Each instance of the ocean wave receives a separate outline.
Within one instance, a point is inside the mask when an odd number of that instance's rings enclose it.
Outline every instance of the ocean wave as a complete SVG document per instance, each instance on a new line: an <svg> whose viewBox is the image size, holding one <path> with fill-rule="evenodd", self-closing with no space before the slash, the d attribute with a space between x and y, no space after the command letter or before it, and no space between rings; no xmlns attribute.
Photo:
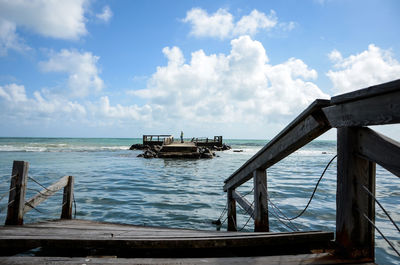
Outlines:
<svg viewBox="0 0 400 265"><path fill-rule="evenodd" d="M0 145L0 152L86 152L109 151L114 151L129 150L129 146L73 146L66 144L49 144L41 145L34 144L30 145Z"/></svg>

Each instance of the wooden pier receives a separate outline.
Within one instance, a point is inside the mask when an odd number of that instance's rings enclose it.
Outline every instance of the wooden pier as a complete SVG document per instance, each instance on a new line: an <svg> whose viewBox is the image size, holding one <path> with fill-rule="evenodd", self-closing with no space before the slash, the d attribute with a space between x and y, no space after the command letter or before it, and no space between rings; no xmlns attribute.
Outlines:
<svg viewBox="0 0 400 265"><path fill-rule="evenodd" d="M227 193L227 209L228 231L224 232L137 226L105 223L81 220L72 220L71 210L73 185L73 177L65 177L25 202L25 191L27 183L28 162L15 161L12 172L6 225L0 228L0 264L36 264L40 263L63 264L199 264L207 263L228 264L341 264L373 264L375 240L375 201L371 195L375 195L375 162L395 175L400 176L400 143L378 133L364 126L400 123L400 79L390 82L334 97L330 100L316 100L280 133L229 177L225 181L223 188ZM338 151L336 232L312 231L281 233L270 232L273 228L269 226L268 203L267 170L273 165L327 131L332 128L337 128L337 141ZM23 225L23 215L63 187L64 193L61 220ZM254 232L237 232L236 202L254 219ZM254 184L254 205L247 202L235 188L252 179ZM23 256L10 256L18 253ZM173 143L166 145L174 148Z"/></svg>

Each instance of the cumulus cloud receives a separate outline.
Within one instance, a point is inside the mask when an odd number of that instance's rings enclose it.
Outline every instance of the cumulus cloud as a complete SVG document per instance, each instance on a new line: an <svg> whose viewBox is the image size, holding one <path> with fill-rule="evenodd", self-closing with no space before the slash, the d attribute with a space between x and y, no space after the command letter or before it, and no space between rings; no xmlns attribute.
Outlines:
<svg viewBox="0 0 400 265"><path fill-rule="evenodd" d="M16 27L15 23L0 18L0 56L6 56L8 52L9 48L10 49L21 52L30 50L31 48L25 44L23 40L17 35L16 31Z"/></svg>
<svg viewBox="0 0 400 265"><path fill-rule="evenodd" d="M26 94L25 87L14 83L3 86L0 86L0 108L3 110L1 114L16 117L23 116L24 120L32 118L33 119L46 119L50 118L56 120L60 117L72 118L77 117L82 118L82 116L86 115L86 108L79 103L70 101L62 97L52 95L48 94L44 95L40 91L35 91L30 99Z"/></svg>
<svg viewBox="0 0 400 265"><path fill-rule="evenodd" d="M268 57L264 48L260 42L253 40L248 36L242 36L231 41L231 50L229 54L213 54L207 55L202 49L192 53L190 61L186 63L181 50L177 47L163 49L164 54L168 59L168 64L157 68L157 70L149 80L147 88L130 92L130 94L146 99L153 110L158 108L158 115L153 118L166 121L180 118L188 123L218 123L225 124L234 122L245 123L263 122L290 116L299 112L316 98L328 98L312 81L317 78L317 72L309 68L301 59L291 58L282 64L272 65L268 63Z"/></svg>
<svg viewBox="0 0 400 265"><path fill-rule="evenodd" d="M12 1L4 0L0 0L0 17L15 24L16 26L20 26L26 28L43 36L64 39L77 39L87 33L85 25L86 20L84 16L85 7L88 3L88 0L53 1L39 0L18 0Z"/></svg>
<svg viewBox="0 0 400 265"><path fill-rule="evenodd" d="M223 39L236 36L245 35L254 35L261 30L265 30L266 31L277 26L278 20L275 11L271 10L269 15L266 14L257 10L253 10L249 15L245 15L236 22L234 22L234 16L225 9L218 9L214 14L208 14L206 10L199 8L194 8L187 12L186 16L182 21L186 23L190 23L192 27L190 33L192 35L198 37L213 37ZM291 29L294 24L290 24Z"/></svg>
<svg viewBox="0 0 400 265"><path fill-rule="evenodd" d="M73 101L45 90L39 91L33 91L32 96L27 96L25 86L12 83L0 87L0 115L7 119L19 119L32 122L39 122L40 125L43 121L61 122L59 121L77 121L81 124L92 125L114 125L121 122L130 123L140 121L147 121L151 120L152 108L148 105L139 106L134 104L125 106L118 104L112 105L107 96L101 97L98 100L82 102Z"/></svg>
<svg viewBox="0 0 400 265"><path fill-rule="evenodd" d="M101 20L105 22L107 22L112 18L113 14L109 6L105 6L102 11L102 13L96 14L96 17Z"/></svg>
<svg viewBox="0 0 400 265"><path fill-rule="evenodd" d="M366 87L400 78L400 64L393 56L390 50L384 50L373 44L370 44L367 50L355 55L351 55L345 59L338 50L333 50L329 55L330 60L334 63L335 70L331 70L326 74L332 82L334 91L338 94L348 92Z"/></svg>
<svg viewBox="0 0 400 265"><path fill-rule="evenodd" d="M68 80L68 86L71 91L73 97L85 97L92 91L97 92L101 91L104 86L103 80L99 77L100 71L97 66L98 59L100 58L89 52L79 52L75 50L70 50L64 49L57 53L51 52L49 56L49 60L40 62L39 65L42 71L47 72L57 72L66 73L69 75Z"/></svg>

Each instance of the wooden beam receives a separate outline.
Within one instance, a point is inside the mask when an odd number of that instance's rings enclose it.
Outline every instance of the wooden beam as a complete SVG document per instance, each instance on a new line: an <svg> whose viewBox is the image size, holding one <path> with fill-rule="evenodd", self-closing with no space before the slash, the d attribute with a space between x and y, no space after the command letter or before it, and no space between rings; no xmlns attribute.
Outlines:
<svg viewBox="0 0 400 265"><path fill-rule="evenodd" d="M255 219L254 214L254 208L250 202L238 192L234 190L232 191L232 195L236 202L251 216L253 220Z"/></svg>
<svg viewBox="0 0 400 265"><path fill-rule="evenodd" d="M233 197L234 190L233 189L229 189L227 192L227 213L228 225L227 230L230 231L237 231L237 227L236 208L236 202L234 198Z"/></svg>
<svg viewBox="0 0 400 265"><path fill-rule="evenodd" d="M380 125L400 123L400 89L388 93L368 98L364 98L354 101L347 102L323 108L323 110L331 126L337 128L342 127Z"/></svg>
<svg viewBox="0 0 400 265"><path fill-rule="evenodd" d="M9 199L8 206L7 215L5 225L23 225L23 218L24 212L23 212L25 201L26 187L29 167L29 163L24 161L14 161L12 171L10 185Z"/></svg>
<svg viewBox="0 0 400 265"><path fill-rule="evenodd" d="M42 202L44 201L54 194L54 193L63 188L68 184L69 176L64 176L57 182L53 184L47 188L41 191L36 195L28 200L25 204L23 208L23 212L24 214L36 207Z"/></svg>
<svg viewBox="0 0 400 265"><path fill-rule="evenodd" d="M253 172L254 191L255 213L254 232L269 232L268 206L267 197L267 183L266 170L260 169Z"/></svg>
<svg viewBox="0 0 400 265"><path fill-rule="evenodd" d="M258 169L266 169L300 148L330 129L329 126L316 119L311 115L310 115L301 120L292 128L280 136L279 139L271 141L261 150L244 164L241 168L231 175L229 179L225 180L224 191L231 188L236 188L253 177L253 172Z"/></svg>
<svg viewBox="0 0 400 265"><path fill-rule="evenodd" d="M359 140L358 153L365 158L376 163L380 165L395 175L400 177L400 143L390 138L380 134L368 128L359 129Z"/></svg>
<svg viewBox="0 0 400 265"><path fill-rule="evenodd" d="M336 242L342 255L353 258L368 258L374 261L374 228L363 216L364 212L373 222L375 219L375 203L372 197L365 192L363 186L367 187L372 194L375 194L375 163L370 162L358 156L357 151L359 148L360 139L359 135L360 129L352 127L346 127L337 129L337 151L338 155L337 166L337 203L336 226Z"/></svg>
<svg viewBox="0 0 400 265"><path fill-rule="evenodd" d="M63 198L63 204L62 208L61 219L72 219L72 210L73 196L74 182L74 178L73 176L69 176L67 185L64 187Z"/></svg>
<svg viewBox="0 0 400 265"><path fill-rule="evenodd" d="M396 80L381 84L368 87L368 88L361 89L351 92L339 95L331 98L331 104L341 104L346 102L353 101L376 96L385 94L400 90L400 79Z"/></svg>

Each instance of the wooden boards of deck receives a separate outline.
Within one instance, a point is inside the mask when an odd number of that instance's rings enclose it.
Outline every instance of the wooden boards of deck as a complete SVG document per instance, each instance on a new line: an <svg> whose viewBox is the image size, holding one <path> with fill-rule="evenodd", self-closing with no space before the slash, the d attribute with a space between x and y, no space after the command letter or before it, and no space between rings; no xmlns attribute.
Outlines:
<svg viewBox="0 0 400 265"><path fill-rule="evenodd" d="M226 232L163 228L113 224L79 220L58 220L21 226L5 226L0 228L0 250L6 255L5 251L10 251L14 249L30 249L40 247L51 250L52 255L83 256L93 253L104 255L115 255L121 257L193 257L216 256L237 256L282 254L303 253L310 253L311 249L328 247L334 233L317 231L309 232L282 233Z"/></svg>
<svg viewBox="0 0 400 265"><path fill-rule="evenodd" d="M225 257L219 258L182 258L178 259L164 258L126 258L104 257L77 257L73 258L65 257L0 257L0 264L11 264L15 265L24 264L28 265L33 264L53 264L51 265L78 264L80 265L85 264L89 265L106 264L147 264L152 265L156 264L173 265L178 264L180 265L185 264L189 265L208 264L233 265L251 264L254 265L268 264L273 265L278 265L319 264L354 264L355 261L340 259L327 253L320 253L318 254L308 254L294 255L272 256L244 257L227 258ZM357 263L358 264L371 265L376 263Z"/></svg>

